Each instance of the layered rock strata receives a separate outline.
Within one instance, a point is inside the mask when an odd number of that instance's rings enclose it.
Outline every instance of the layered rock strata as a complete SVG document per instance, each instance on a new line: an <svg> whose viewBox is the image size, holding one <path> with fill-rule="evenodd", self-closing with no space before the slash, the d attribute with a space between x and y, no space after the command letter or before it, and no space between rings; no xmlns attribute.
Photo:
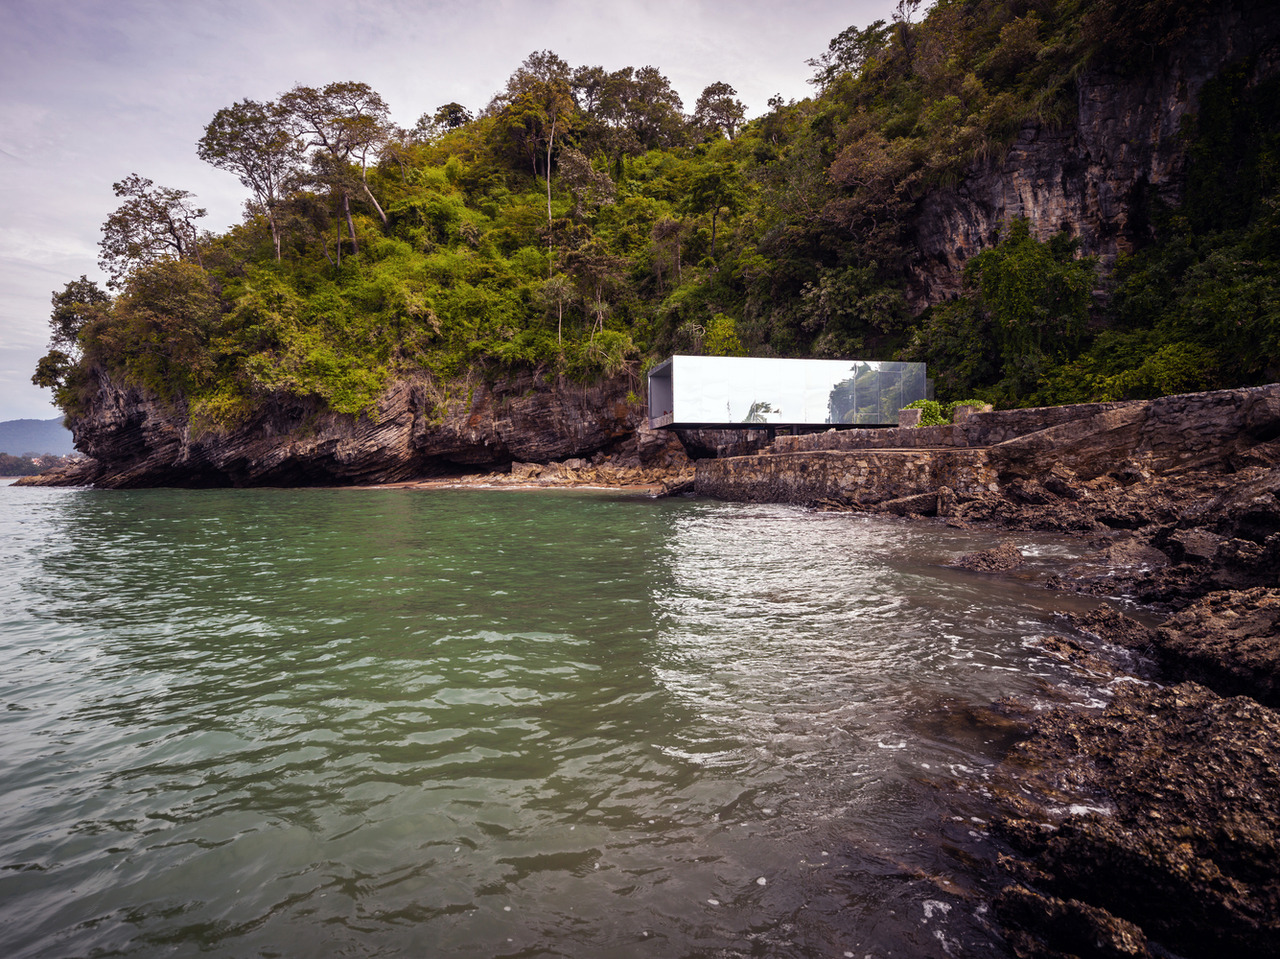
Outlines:
<svg viewBox="0 0 1280 959"><path fill-rule="evenodd" d="M514 461L545 462L592 455L631 443L636 448L641 409L627 399L630 384L620 379L584 386L561 380L548 385L528 376L492 382L477 379L444 385L421 379L395 382L368 416L354 416L328 411L318 402L295 398L272 398L259 403L250 419L232 429L194 429L185 407L168 405L140 389L120 385L99 373L97 392L87 414L68 418L79 449L92 459L73 471L44 476L33 482L104 487L318 485L387 483L428 476L456 475L478 467L502 468Z"/></svg>

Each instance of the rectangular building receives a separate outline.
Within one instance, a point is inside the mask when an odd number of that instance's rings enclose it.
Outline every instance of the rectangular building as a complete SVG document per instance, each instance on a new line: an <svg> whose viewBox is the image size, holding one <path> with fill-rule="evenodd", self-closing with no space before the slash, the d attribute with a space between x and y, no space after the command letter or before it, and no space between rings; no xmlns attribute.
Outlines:
<svg viewBox="0 0 1280 959"><path fill-rule="evenodd" d="M652 369L649 374L649 417L651 427L732 427L869 426L896 425L900 408L914 401L929 398L930 386L924 364L882 361L716 357L675 355Z"/></svg>

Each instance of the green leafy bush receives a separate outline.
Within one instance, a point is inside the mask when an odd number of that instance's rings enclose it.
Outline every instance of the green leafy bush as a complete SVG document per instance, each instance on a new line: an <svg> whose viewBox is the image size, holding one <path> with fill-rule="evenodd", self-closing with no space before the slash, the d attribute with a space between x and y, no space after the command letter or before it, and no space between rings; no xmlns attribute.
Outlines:
<svg viewBox="0 0 1280 959"><path fill-rule="evenodd" d="M950 424L953 420L955 409L960 406L976 406L980 408L986 404L981 400L961 400L944 403L934 400L922 399L908 404L902 409L920 409L922 413L919 427Z"/></svg>

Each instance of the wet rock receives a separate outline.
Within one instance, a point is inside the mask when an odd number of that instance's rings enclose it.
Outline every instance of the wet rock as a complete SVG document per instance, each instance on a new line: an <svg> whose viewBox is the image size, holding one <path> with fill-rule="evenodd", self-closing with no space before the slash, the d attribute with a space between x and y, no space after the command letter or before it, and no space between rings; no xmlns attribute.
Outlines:
<svg viewBox="0 0 1280 959"><path fill-rule="evenodd" d="M1129 683L1117 687L1113 704L1100 713L1061 708L1042 717L1009 757L1018 772L1010 813L997 826L1025 859L1011 870L1020 877L1031 876L1045 904L1018 893L1006 904L1010 923L1049 935L1067 916L1052 900L1074 900L1136 926L1161 949L1185 956L1272 956L1280 953L1280 714L1246 697L1226 698L1190 682L1165 689Z"/></svg>
<svg viewBox="0 0 1280 959"><path fill-rule="evenodd" d="M1007 939L1015 955L1022 959L1067 959L1071 957L1147 957L1152 956L1146 937L1138 926L1114 916L1107 911L1074 899L1063 899L1038 893L1022 885L1012 885L1005 888L995 901L997 915L1008 930Z"/></svg>
<svg viewBox="0 0 1280 959"><path fill-rule="evenodd" d="M1070 666L1076 671L1101 679L1109 678L1117 675L1117 668L1114 662L1101 656L1091 647L1066 637L1048 635L1036 637L1030 641L1030 645Z"/></svg>
<svg viewBox="0 0 1280 959"><path fill-rule="evenodd" d="M1120 568L1135 569L1158 569L1169 565L1169 556L1138 538L1128 538L1108 545L1100 554L1100 561L1112 569Z"/></svg>
<svg viewBox="0 0 1280 959"><path fill-rule="evenodd" d="M938 514L938 493L929 492L893 499L877 504L876 510L900 516L916 515L921 516L932 516Z"/></svg>
<svg viewBox="0 0 1280 959"><path fill-rule="evenodd" d="M1125 615L1108 605L1104 604L1094 611L1082 614L1067 614L1066 618L1076 629L1107 642L1135 650L1148 651L1153 647L1156 640L1156 634L1154 630Z"/></svg>
<svg viewBox="0 0 1280 959"><path fill-rule="evenodd" d="M1005 542L996 547L963 555L951 565L960 568L985 572L1005 571L1018 568L1024 561L1023 556L1014 543Z"/></svg>
<svg viewBox="0 0 1280 959"><path fill-rule="evenodd" d="M1211 594L1171 617L1155 631L1155 644L1162 667L1168 675L1201 682L1224 694L1246 694L1269 706L1280 707L1280 590L1260 588L1242 592L1225 592Z"/></svg>

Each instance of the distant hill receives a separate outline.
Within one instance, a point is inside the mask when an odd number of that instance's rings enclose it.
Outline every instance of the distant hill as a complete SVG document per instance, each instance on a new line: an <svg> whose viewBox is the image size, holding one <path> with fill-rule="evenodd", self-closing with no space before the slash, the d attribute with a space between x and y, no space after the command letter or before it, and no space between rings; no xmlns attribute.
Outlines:
<svg viewBox="0 0 1280 959"><path fill-rule="evenodd" d="M22 419L0 422L0 452L16 456L27 454L40 454L66 455L75 452L71 432L62 425L62 417L46 420Z"/></svg>

